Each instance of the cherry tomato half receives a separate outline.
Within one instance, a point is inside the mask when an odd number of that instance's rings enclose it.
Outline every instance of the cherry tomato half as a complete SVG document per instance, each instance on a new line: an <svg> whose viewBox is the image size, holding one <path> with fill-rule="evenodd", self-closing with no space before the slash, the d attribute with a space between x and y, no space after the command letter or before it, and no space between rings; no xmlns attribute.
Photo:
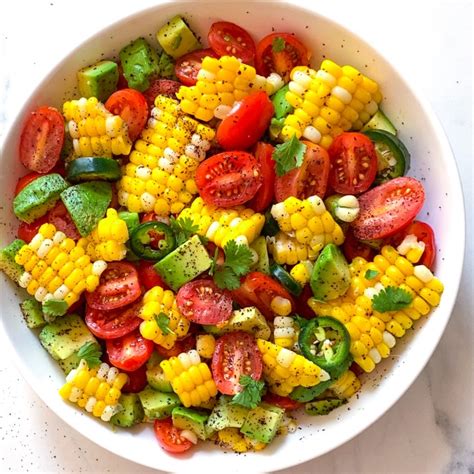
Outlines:
<svg viewBox="0 0 474 474"><path fill-rule="evenodd" d="M364 192L371 186L375 179L377 172L377 157L373 143L366 135L355 132L345 132L336 137L328 150L329 155L331 159L331 170L329 178L330 185L335 192L343 194L358 194Z"/></svg>
<svg viewBox="0 0 474 474"><path fill-rule="evenodd" d="M65 206L62 201L59 200L56 204L47 214L47 222L51 223L55 226L58 231L62 231L66 236L74 240L78 240L81 236L69 212Z"/></svg>
<svg viewBox="0 0 474 474"><path fill-rule="evenodd" d="M305 199L311 196L317 195L322 198L326 194L330 169L330 159L326 150L319 146L308 141L303 141L306 147L302 165L279 177L277 176L275 182L275 195L277 202L281 202L290 196L294 196L300 199Z"/></svg>
<svg viewBox="0 0 474 474"><path fill-rule="evenodd" d="M122 371L128 376L128 380L126 384L122 387L121 392L124 393L137 393L143 390L147 386L147 379L146 372L147 368L145 363L141 367L134 371Z"/></svg>
<svg viewBox="0 0 474 474"><path fill-rule="evenodd" d="M86 300L89 307L98 310L110 310L126 306L139 298L141 294L141 290L136 269L132 264L125 262L110 262L101 276L99 286L92 293L86 293Z"/></svg>
<svg viewBox="0 0 474 474"><path fill-rule="evenodd" d="M154 107L154 103L155 99L158 95L164 95L175 99L175 95L178 91L181 85L179 82L168 79L156 78L150 81L150 86L143 93L148 105L150 111Z"/></svg>
<svg viewBox="0 0 474 474"><path fill-rule="evenodd" d="M226 117L222 121L219 125L216 136L217 141L221 147L227 150L243 150L247 149L256 143L266 131L268 127L274 112L274 107L272 102L264 91L259 91L249 95L235 105Z"/></svg>
<svg viewBox="0 0 474 474"><path fill-rule="evenodd" d="M155 263L150 261L140 260L138 267L138 273L140 282L144 287L146 291L156 286L159 286L165 289L169 289L162 279L158 274L153 267Z"/></svg>
<svg viewBox="0 0 474 474"><path fill-rule="evenodd" d="M289 411L291 410L295 410L303 406L304 404L294 400L288 397L275 394L271 392L267 392L263 397L263 400L268 403Z"/></svg>
<svg viewBox="0 0 474 474"><path fill-rule="evenodd" d="M182 339L177 340L173 346L169 349L163 347L157 344L155 347L159 355L166 359L173 357L177 357L180 353L189 351L196 348L196 338L194 334L188 334L188 335Z"/></svg>
<svg viewBox="0 0 474 474"><path fill-rule="evenodd" d="M202 60L206 57L210 57L217 58L216 53L210 48L194 51L184 55L177 60L175 66L175 73L180 82L186 86L196 85L198 73L201 68Z"/></svg>
<svg viewBox="0 0 474 474"><path fill-rule="evenodd" d="M361 257L368 261L372 260L375 256L375 251L371 247L360 241L355 237L351 229L345 234L345 239L342 248L344 254L348 262L351 263L355 257Z"/></svg>
<svg viewBox="0 0 474 474"><path fill-rule="evenodd" d="M271 301L277 296L288 299L292 305L292 309L296 308L294 302L289 292L277 282L269 276L260 272L250 272L241 281L241 286L237 289L231 291L232 296L237 303L242 307L255 306L260 310L267 320L272 321L275 316L271 308Z"/></svg>
<svg viewBox="0 0 474 474"><path fill-rule="evenodd" d="M229 292L218 288L212 280L208 279L199 279L187 283L180 288L177 294L176 299L177 305L182 315L191 322L208 325L214 325L223 323L231 317L232 313L232 300Z"/></svg>
<svg viewBox="0 0 474 474"><path fill-rule="evenodd" d="M38 232L41 225L48 222L46 215L37 219L31 223L28 223L21 221L18 228L17 234L18 238L28 243L29 243Z"/></svg>
<svg viewBox="0 0 474 474"><path fill-rule="evenodd" d="M289 82L291 70L296 66L308 66L311 55L310 51L305 47L303 43L292 34L286 33L273 33L263 38L258 44L256 52L256 68L258 73L266 77L271 73L275 72L281 76L285 82Z"/></svg>
<svg viewBox="0 0 474 474"><path fill-rule="evenodd" d="M121 337L135 330L143 320L138 315L140 308L139 302L125 307L107 311L97 310L87 306L86 311L85 322L91 332L97 337L104 339L113 339Z"/></svg>
<svg viewBox="0 0 474 474"><path fill-rule="evenodd" d="M146 124L148 117L148 107L147 102L143 94L134 89L122 89L113 93L106 101L105 106L109 111L116 115L118 115L127 123L129 136L133 142L138 137Z"/></svg>
<svg viewBox="0 0 474 474"><path fill-rule="evenodd" d="M16 197L22 189L23 189L37 178L41 176L43 176L39 173L35 172L31 172L26 175L19 178L16 185L14 193Z"/></svg>
<svg viewBox="0 0 474 474"><path fill-rule="evenodd" d="M240 59L246 64L252 64L255 58L256 50L255 44L248 32L236 24L229 22L222 21L212 24L208 34L208 42L211 47L218 56L234 56Z"/></svg>
<svg viewBox="0 0 474 474"><path fill-rule="evenodd" d="M108 357L112 365L128 372L132 372L138 369L147 362L154 350L154 345L153 341L143 338L138 329L119 338L106 340L106 348Z"/></svg>
<svg viewBox="0 0 474 474"><path fill-rule="evenodd" d="M351 224L355 237L361 240L369 240L383 238L391 236L410 223L422 208L425 198L425 194L423 186L419 181L411 177L400 177L391 180L366 192L359 197L360 212L358 218Z"/></svg>
<svg viewBox="0 0 474 474"><path fill-rule="evenodd" d="M220 207L232 207L245 203L254 196L261 185L262 179L261 174L260 165L254 156L249 153L240 151L227 151L213 156L203 161L198 167L196 171L195 180L197 187L201 196L206 203Z"/></svg>
<svg viewBox="0 0 474 474"><path fill-rule="evenodd" d="M239 381L241 375L248 375L256 380L260 379L263 367L262 356L257 346L255 339L251 334L241 331L234 331L220 337L217 341L211 364L213 378L219 391L224 394L231 395L235 394L242 390Z"/></svg>
<svg viewBox="0 0 474 474"><path fill-rule="evenodd" d="M303 287L303 290L299 297L295 301L295 313L307 319L312 319L315 315L313 311L308 304L308 300L313 297L313 293L309 284L308 284Z"/></svg>
<svg viewBox="0 0 474 474"><path fill-rule="evenodd" d="M154 432L159 444L161 448L168 452L178 454L189 450L194 444L186 438L182 437L181 434L182 430L173 426L171 418L167 418L160 420L155 420L154 425Z"/></svg>
<svg viewBox="0 0 474 474"><path fill-rule="evenodd" d="M30 170L40 173L47 173L52 170L59 160L64 141L65 132L64 121L63 117L59 111L52 107L43 106L38 108L29 115L23 128L20 139L19 155L21 163Z"/></svg>
<svg viewBox="0 0 474 474"><path fill-rule="evenodd" d="M258 191L258 195L256 195L245 205L251 208L256 212L261 212L266 210L269 205L273 202L274 194L274 185L276 176L275 171L275 162L272 158L274 147L270 144L262 142L258 142L255 148L254 154L260 165L262 176L262 185Z"/></svg>

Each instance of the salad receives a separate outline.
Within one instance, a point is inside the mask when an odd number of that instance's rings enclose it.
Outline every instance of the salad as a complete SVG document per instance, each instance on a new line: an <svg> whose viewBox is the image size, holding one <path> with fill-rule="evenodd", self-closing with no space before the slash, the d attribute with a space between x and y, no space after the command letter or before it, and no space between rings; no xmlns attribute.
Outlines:
<svg viewBox="0 0 474 474"><path fill-rule="evenodd" d="M40 343L65 373L59 397L107 423L126 429L142 423L151 423L161 448L179 454L206 440L237 452L263 449L278 435L294 431L296 411L322 417L346 403L361 387L367 374L390 355L399 337L439 304L444 285L432 274L435 261L435 234L429 225L416 219L426 197L422 182L407 176L411 156L383 110L383 97L378 84L351 65L340 65L327 57L320 65L311 63L312 51L293 33L273 32L256 42L244 28L224 20L211 25L205 46L179 14L159 28L156 45L142 37L124 45L117 58L103 59L77 72L77 92L59 110L47 104L27 114L21 135L17 157L29 172L18 180L12 205L19 224L16 239L0 251L0 269L26 292L20 308L28 328L37 332Z"/></svg>

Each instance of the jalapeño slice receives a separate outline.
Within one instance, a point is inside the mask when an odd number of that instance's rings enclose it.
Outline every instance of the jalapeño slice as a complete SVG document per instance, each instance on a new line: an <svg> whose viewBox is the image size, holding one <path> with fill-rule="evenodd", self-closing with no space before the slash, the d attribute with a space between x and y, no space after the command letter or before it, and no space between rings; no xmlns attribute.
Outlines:
<svg viewBox="0 0 474 474"><path fill-rule="evenodd" d="M130 242L133 252L139 257L143 259L157 261L161 259L175 249L176 245L174 234L169 226L161 222L155 221L150 221L139 225L132 231Z"/></svg>

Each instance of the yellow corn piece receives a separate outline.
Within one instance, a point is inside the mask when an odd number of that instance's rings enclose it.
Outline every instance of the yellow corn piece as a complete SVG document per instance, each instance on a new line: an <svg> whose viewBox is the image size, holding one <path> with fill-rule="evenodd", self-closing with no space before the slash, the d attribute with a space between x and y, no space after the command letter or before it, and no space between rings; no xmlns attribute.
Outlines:
<svg viewBox="0 0 474 474"><path fill-rule="evenodd" d="M313 265L311 261L307 260L304 260L292 267L290 274L300 285L305 286L310 280L311 274L313 269Z"/></svg>
<svg viewBox="0 0 474 474"><path fill-rule="evenodd" d="M293 318L289 316L276 316L273 322L274 330L274 341L277 346L288 348L292 348L298 340L298 326L295 322Z"/></svg>
<svg viewBox="0 0 474 474"><path fill-rule="evenodd" d="M360 390L361 383L358 377L350 370L348 370L340 376L330 387L331 391L339 398L348 399Z"/></svg>
<svg viewBox="0 0 474 474"><path fill-rule="evenodd" d="M211 334L196 335L196 349L200 357L207 359L211 359L214 353L216 342L215 337Z"/></svg>
<svg viewBox="0 0 474 474"><path fill-rule="evenodd" d="M250 439L241 433L238 428L226 428L217 432L217 443L221 448L226 449L230 449L234 451L240 453L246 452L251 450L258 451L264 449L267 445L264 443L254 440Z"/></svg>

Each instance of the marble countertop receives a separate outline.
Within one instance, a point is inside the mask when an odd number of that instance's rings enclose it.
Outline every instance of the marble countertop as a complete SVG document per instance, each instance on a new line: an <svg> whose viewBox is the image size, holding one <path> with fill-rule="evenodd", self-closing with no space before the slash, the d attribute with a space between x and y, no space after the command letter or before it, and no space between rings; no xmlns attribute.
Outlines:
<svg viewBox="0 0 474 474"><path fill-rule="evenodd" d="M372 426L356 438L323 457L282 472L287 473L474 473L473 391L474 359L473 286L473 240L468 238L463 278L456 306L443 338L430 361L420 376L395 406ZM333 16L372 43L410 78L421 86L434 107L451 142L463 182L468 215L467 236L473 236L472 193L472 2L468 0L440 0L403 2L382 6L382 2L369 0L328 2L313 0L312 5L322 13ZM82 0L78 3L62 0L17 0L1 8L0 20L0 140L21 104L41 75L50 69L56 58L62 57L74 45L101 27L131 12L157 3L151 0L124 2ZM34 393L9 360L7 353L0 360L0 472L141 472L156 472L121 459L88 441L55 416Z"/></svg>

